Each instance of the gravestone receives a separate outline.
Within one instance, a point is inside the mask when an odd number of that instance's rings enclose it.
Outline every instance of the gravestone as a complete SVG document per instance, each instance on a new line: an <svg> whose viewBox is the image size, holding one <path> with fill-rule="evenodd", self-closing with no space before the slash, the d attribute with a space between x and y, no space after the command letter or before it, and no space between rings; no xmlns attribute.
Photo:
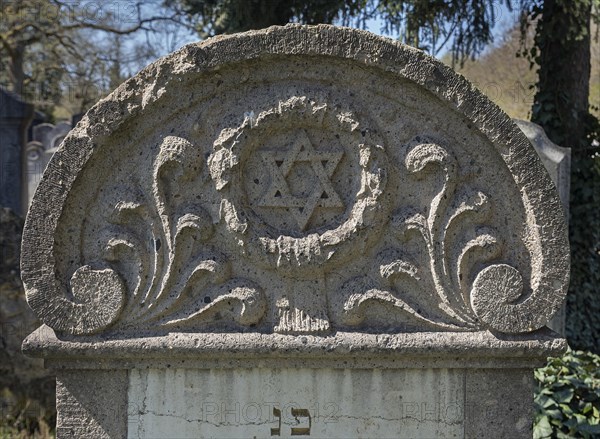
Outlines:
<svg viewBox="0 0 600 439"><path fill-rule="evenodd" d="M542 127L534 123L528 121L515 119L515 122L528 138L534 147L557 189L562 203L565 214L565 219L568 223L569 211L570 189L571 153L570 148L562 147L552 142L547 136ZM566 304L564 304L549 322L547 326L563 336L566 334L565 324L566 318Z"/></svg>
<svg viewBox="0 0 600 439"><path fill-rule="evenodd" d="M40 111L36 110L34 110L33 118L32 119L27 131L27 139L30 140L34 138L34 129L38 126L42 124L45 124L48 118L47 115Z"/></svg>
<svg viewBox="0 0 600 439"><path fill-rule="evenodd" d="M28 103L21 101L19 97L0 87L0 207L8 207L18 214L24 214L22 207L26 202L23 196L24 174L23 152L26 139L26 132L33 115L33 107Z"/></svg>
<svg viewBox="0 0 600 439"><path fill-rule="evenodd" d="M48 123L43 123L33 127L33 136L26 146L27 168L27 197L28 203L30 203L44 170L53 154L67 134L71 129L71 124L68 122L61 122L55 125Z"/></svg>
<svg viewBox="0 0 600 439"><path fill-rule="evenodd" d="M523 120L515 119L517 126L523 131L534 147L557 189L564 209L566 219L568 219L569 209L570 177L571 163L571 149L557 145L550 140L541 126L531 122Z"/></svg>
<svg viewBox="0 0 600 439"><path fill-rule="evenodd" d="M511 120L461 76L420 51L362 31L326 26L288 26L216 38L186 47L152 64L92 108L69 134L50 162L31 204L24 231L22 269L28 302L45 324L24 341L25 353L42 358L57 374L57 438L232 438L301 436L323 438L520 438L531 437L533 368L565 350L566 343L545 325L562 304L568 283L569 254L566 228L557 192L527 138Z"/></svg>

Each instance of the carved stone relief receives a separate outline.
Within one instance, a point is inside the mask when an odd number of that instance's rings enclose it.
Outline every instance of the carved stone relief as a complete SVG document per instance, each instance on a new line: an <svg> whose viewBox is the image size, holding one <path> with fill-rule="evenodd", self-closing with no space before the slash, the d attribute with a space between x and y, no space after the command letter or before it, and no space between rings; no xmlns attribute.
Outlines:
<svg viewBox="0 0 600 439"><path fill-rule="evenodd" d="M336 331L387 333L414 331L495 331L518 334L542 328L562 302L568 277L568 245L559 202L552 185L526 138L502 112L448 69L420 53L365 34L351 33L360 47L371 47L372 58L354 51L338 52L324 43L325 33L343 39L348 31L332 28L313 35L315 28L287 28L285 47L274 44L270 33L255 33L188 47L146 69L92 109L53 158L33 202L27 222L22 269L30 305L50 327L67 334L253 331L266 333L321 334ZM229 50L237 44L260 47L259 51Z"/></svg>

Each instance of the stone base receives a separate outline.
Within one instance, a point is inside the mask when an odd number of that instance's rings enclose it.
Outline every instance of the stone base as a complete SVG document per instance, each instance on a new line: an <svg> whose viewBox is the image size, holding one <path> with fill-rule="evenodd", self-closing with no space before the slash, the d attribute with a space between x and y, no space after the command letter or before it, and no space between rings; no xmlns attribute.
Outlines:
<svg viewBox="0 0 600 439"><path fill-rule="evenodd" d="M532 438L533 374L531 370L477 369L281 369L255 368L251 369L134 369L127 371L68 370L60 372L57 384L57 439L85 438L176 439L221 438L235 439L302 436L317 438L388 438L392 439L441 438Z"/></svg>
<svg viewBox="0 0 600 439"><path fill-rule="evenodd" d="M499 338L491 333L419 333L361 337L361 348L354 348L344 333L326 337L297 337L272 334L239 334L235 337L219 334L171 334L167 336L122 340L62 340L50 329L42 327L25 341L24 350L31 355L44 357L47 365L57 371L58 439L75 438L260 438L302 436L317 438L531 438L533 411L533 368L542 364L546 355L559 355L566 343L549 332ZM274 349L285 344L287 349Z"/></svg>
<svg viewBox="0 0 600 439"><path fill-rule="evenodd" d="M123 438L127 437L127 423L128 399L127 395L128 383L128 374L126 370L70 370L65 372L57 370L57 415L56 438Z"/></svg>

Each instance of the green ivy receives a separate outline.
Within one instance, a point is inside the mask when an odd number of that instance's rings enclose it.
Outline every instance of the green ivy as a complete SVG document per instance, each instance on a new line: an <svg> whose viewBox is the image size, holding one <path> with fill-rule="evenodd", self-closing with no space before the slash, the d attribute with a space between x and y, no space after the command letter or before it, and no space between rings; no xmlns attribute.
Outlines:
<svg viewBox="0 0 600 439"><path fill-rule="evenodd" d="M534 401L536 409L536 414L533 433L534 439L555 438L600 438L600 357L590 352L576 351L569 350L563 357L555 358L549 358L546 366L535 371L535 377L538 386Z"/></svg>

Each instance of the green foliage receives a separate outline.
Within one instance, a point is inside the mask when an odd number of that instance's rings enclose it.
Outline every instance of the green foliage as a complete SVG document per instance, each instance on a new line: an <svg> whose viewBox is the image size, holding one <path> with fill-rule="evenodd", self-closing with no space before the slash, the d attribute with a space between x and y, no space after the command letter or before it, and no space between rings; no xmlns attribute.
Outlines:
<svg viewBox="0 0 600 439"><path fill-rule="evenodd" d="M354 16L364 9L366 5L366 0L165 0L168 6L181 6L185 12L194 23L198 31L203 38L226 33L231 33L267 27L271 25L280 25L290 22L299 22L309 24L330 23L339 18Z"/></svg>
<svg viewBox="0 0 600 439"><path fill-rule="evenodd" d="M553 438L589 438L600 437L600 357L589 352L577 351L568 351L562 358L549 358L546 366L535 371L535 376L538 386L534 401L536 409L536 416L534 424L534 439Z"/></svg>
<svg viewBox="0 0 600 439"><path fill-rule="evenodd" d="M6 427L0 426L0 439L54 439L55 435L50 432L49 428L46 425L43 430L30 433L26 430L10 427Z"/></svg>
<svg viewBox="0 0 600 439"><path fill-rule="evenodd" d="M56 414L53 408L50 409L42 407L40 401L30 398L22 393L16 394L5 388L0 393L0 439L50 439L54 438L54 426L56 422Z"/></svg>

